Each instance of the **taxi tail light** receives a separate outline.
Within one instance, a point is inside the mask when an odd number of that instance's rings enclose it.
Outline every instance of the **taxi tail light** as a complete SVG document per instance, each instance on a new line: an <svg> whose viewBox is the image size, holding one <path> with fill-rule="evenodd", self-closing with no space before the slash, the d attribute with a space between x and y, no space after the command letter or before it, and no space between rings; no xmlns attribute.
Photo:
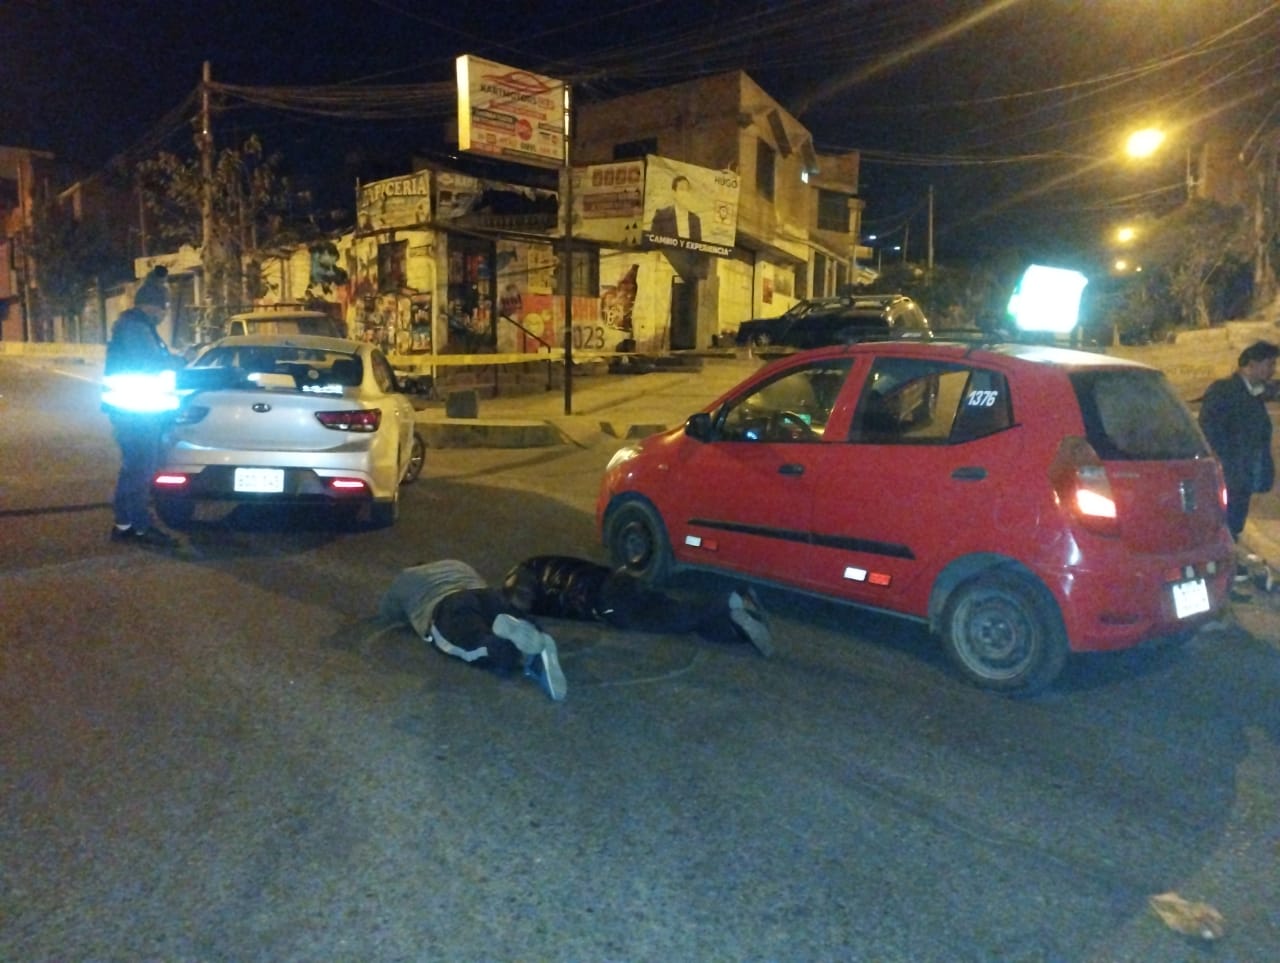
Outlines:
<svg viewBox="0 0 1280 963"><path fill-rule="evenodd" d="M1119 532L1116 504L1106 469L1093 447L1083 438L1072 436L1063 439L1048 473L1060 505L1086 530L1105 536L1117 536Z"/></svg>
<svg viewBox="0 0 1280 963"><path fill-rule="evenodd" d="M329 487L339 494L358 494L368 490L366 483L361 479L357 478L343 477L335 477L328 480Z"/></svg>
<svg viewBox="0 0 1280 963"><path fill-rule="evenodd" d="M1214 463L1214 476L1219 498L1218 499L1220 508L1225 516L1228 503L1228 491L1225 479L1225 475L1220 463L1215 458Z"/></svg>
<svg viewBox="0 0 1280 963"><path fill-rule="evenodd" d="M333 430L363 433L372 433L378 430L381 419L381 409L360 409L316 412L315 417L326 428Z"/></svg>
<svg viewBox="0 0 1280 963"><path fill-rule="evenodd" d="M189 477L183 473L164 472L156 475L153 481L154 486L164 489L177 489L185 487L189 482Z"/></svg>

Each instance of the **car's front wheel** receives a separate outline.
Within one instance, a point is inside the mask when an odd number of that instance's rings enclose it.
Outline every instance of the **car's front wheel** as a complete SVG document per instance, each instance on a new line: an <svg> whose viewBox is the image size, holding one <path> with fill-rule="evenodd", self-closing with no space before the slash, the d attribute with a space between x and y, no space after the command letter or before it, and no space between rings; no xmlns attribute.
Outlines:
<svg viewBox="0 0 1280 963"><path fill-rule="evenodd" d="M943 624L943 644L950 658L969 679L986 688L1024 695L1034 694L1051 684L1064 666L1069 646L1057 606L1046 590L1024 577L1007 572L980 575L957 588L947 606Z"/></svg>
<svg viewBox="0 0 1280 963"><path fill-rule="evenodd" d="M649 503L634 499L623 503L611 511L606 521L605 540L614 568L622 568L654 584L660 584L670 573L673 559L665 527L658 513Z"/></svg>

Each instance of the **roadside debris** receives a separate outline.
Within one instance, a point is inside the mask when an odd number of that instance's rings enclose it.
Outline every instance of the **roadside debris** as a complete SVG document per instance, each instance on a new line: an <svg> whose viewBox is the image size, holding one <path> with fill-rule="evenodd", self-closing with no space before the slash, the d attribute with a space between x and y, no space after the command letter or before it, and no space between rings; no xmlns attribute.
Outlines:
<svg viewBox="0 0 1280 963"><path fill-rule="evenodd" d="M1149 897L1149 904L1153 910L1167 926L1178 932L1210 941L1222 938L1225 933L1225 922L1223 916L1213 907L1205 903L1186 900L1175 892L1171 891Z"/></svg>

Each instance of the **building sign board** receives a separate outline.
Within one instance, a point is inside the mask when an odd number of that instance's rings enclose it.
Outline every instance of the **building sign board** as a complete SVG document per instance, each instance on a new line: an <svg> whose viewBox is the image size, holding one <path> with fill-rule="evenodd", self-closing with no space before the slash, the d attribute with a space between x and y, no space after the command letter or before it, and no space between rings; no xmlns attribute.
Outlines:
<svg viewBox="0 0 1280 963"><path fill-rule="evenodd" d="M574 236L625 247L639 245L643 228L645 168L644 161L634 160L575 167L572 172L573 184Z"/></svg>
<svg viewBox="0 0 1280 963"><path fill-rule="evenodd" d="M426 225L430 220L430 173L424 171L359 185L357 221L360 231L370 231Z"/></svg>
<svg viewBox="0 0 1280 963"><path fill-rule="evenodd" d="M459 149L467 151L540 166L554 167L563 165L565 157L565 84L554 79L468 55L457 57L458 123Z"/></svg>

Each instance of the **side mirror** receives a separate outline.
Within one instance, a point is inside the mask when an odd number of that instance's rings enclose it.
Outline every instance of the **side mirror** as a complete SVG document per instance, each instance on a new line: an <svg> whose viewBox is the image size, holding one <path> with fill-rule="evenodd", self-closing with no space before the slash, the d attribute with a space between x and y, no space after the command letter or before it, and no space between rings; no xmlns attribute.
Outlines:
<svg viewBox="0 0 1280 963"><path fill-rule="evenodd" d="M685 424L685 432L687 436L702 442L708 442L712 440L712 422L710 414L702 411L689 417Z"/></svg>

